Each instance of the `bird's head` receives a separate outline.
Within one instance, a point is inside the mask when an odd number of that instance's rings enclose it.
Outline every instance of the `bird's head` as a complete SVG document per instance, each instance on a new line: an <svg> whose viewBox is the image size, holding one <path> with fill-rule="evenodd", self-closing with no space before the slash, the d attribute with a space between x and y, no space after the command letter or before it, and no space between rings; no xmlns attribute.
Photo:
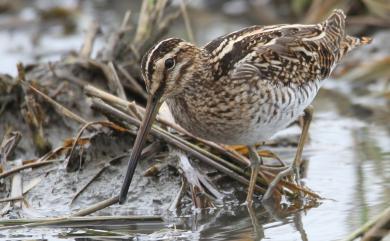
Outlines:
<svg viewBox="0 0 390 241"><path fill-rule="evenodd" d="M147 104L145 114L136 138L130 158L124 183L120 195L120 203L124 202L139 158L145 141L154 120L162 103L168 98L180 94L198 74L195 68L197 68L202 65L202 59L200 58L201 50L192 44L176 38L171 38L162 41L153 46L143 57L141 65L141 71L146 84L148 95Z"/></svg>
<svg viewBox="0 0 390 241"><path fill-rule="evenodd" d="M141 67L142 74L145 81L147 90L149 95L159 99L159 102L163 102L167 98L181 93L185 87L189 84L197 72L196 69L200 63L199 59L200 50L192 44L176 38L171 38L162 41L153 46L144 56L142 60Z"/></svg>

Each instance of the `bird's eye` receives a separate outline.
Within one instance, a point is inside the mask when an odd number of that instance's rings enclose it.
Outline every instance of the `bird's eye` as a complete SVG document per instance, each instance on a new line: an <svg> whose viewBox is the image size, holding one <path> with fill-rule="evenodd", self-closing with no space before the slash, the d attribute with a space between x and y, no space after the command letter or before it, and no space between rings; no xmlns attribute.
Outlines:
<svg viewBox="0 0 390 241"><path fill-rule="evenodd" d="M173 58L169 58L165 60L165 67L166 69L170 69L174 67L175 64L175 60Z"/></svg>

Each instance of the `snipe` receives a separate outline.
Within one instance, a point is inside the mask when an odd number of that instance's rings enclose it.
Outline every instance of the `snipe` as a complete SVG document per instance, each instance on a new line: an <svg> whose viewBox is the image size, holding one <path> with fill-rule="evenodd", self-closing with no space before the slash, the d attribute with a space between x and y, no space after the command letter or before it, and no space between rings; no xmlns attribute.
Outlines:
<svg viewBox="0 0 390 241"><path fill-rule="evenodd" d="M324 79L328 77L338 61L353 48L371 42L368 38L356 38L345 34L345 14L340 10L336 10L322 23L310 25L289 24L269 26L252 26L218 38L201 48L177 38L172 38L161 41L149 50L142 60L142 73L147 87L148 97L145 117L137 135L128 165L126 176L120 195L120 203L124 203L144 143L160 105L166 101L177 123L195 135L218 143L247 145L250 151L252 173L247 198L248 203L251 204L255 182L259 168L260 159L255 150L254 145L267 140L278 131L284 128L303 114L305 120L296 155L291 167L277 176L266 193L268 197L276 183L284 176L294 170L297 176L296 167L300 160L312 113L310 106Z"/></svg>

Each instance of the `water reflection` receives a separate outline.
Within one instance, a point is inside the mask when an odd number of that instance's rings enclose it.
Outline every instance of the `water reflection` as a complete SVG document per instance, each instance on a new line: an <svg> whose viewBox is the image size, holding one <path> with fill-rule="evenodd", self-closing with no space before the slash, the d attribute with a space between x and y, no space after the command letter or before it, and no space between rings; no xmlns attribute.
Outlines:
<svg viewBox="0 0 390 241"><path fill-rule="evenodd" d="M291 230L295 230L302 241L307 241L308 239L302 220L302 216L301 212L292 213L289 211L274 210L272 206L265 206L257 204L255 207L248 207L244 205L226 206L212 210L205 210L186 219L182 224L183 229L189 229L193 232L199 234L199 240L258 240L269 239L270 237L266 235L267 230L275 229L279 227L288 226L287 228Z"/></svg>
<svg viewBox="0 0 390 241"><path fill-rule="evenodd" d="M380 202L379 200L390 200L390 192L388 186L390 182L389 167L390 167L389 162L385 155L383 155L383 151L378 143L378 136L376 136L376 131L369 127L364 127L353 132L356 149L356 157L354 162L354 166L356 173L356 181L357 187L354 196L356 208L354 213L350 213L354 216L350 220L354 220L353 225L357 227L368 221L374 214L388 207L388 204Z"/></svg>
<svg viewBox="0 0 390 241"><path fill-rule="evenodd" d="M378 98L364 96L355 93L348 82L330 80L326 82L315 102L314 120L310 130L311 141L304 151L305 157L310 157L310 165L305 166L305 181L307 185L328 199L320 206L307 211L296 212L280 209L279 205L272 205L263 206L258 203L252 208L239 205L228 205L210 210L194 211L188 216L177 218L171 217L164 225L136 226L120 225L112 228L128 235L126 238L137 236L141 240L270 240L297 240L326 241L340 239L389 205L390 197L390 141L389 108L384 105L375 105ZM217 12L202 11L201 16L193 19L195 30L198 29L198 39L202 44L221 34L235 30L249 24L245 21L220 16ZM95 10L95 14L109 17L119 23L124 13L129 7L125 1L116 1ZM44 50L56 43L61 47L78 48L84 35L80 31L72 38L45 37L50 44L43 46ZM7 32L0 32L0 42L12 42L17 45L30 42L28 33L20 32L14 34L15 39L9 37ZM7 60L1 71L6 72L14 66L17 59L23 58L29 47L22 47L23 53L0 53ZM28 230L29 234L20 238L39 237L46 232L50 240L70 230ZM275 151L285 160L293 157L295 149L284 148ZM83 230L75 229L80 238L68 235L63 238L82 240L93 235ZM13 235L25 235L26 230L14 231ZM181 35L180 25L171 36ZM361 104L363 99L372 106L370 108ZM149 210L144 211L140 208L137 214L147 214ZM389 39L389 33L382 38ZM87 23L86 19L77 23ZM87 6L93 9L93 3ZM56 60L60 56L54 56ZM85 232L83 236L80 232Z"/></svg>

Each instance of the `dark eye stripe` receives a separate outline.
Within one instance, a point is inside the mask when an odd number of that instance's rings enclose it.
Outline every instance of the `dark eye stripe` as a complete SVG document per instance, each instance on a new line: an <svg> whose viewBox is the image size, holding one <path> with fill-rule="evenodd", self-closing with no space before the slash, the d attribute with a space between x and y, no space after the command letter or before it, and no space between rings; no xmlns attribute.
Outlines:
<svg viewBox="0 0 390 241"><path fill-rule="evenodd" d="M179 82L187 68L193 64L193 63L192 59L191 61L189 61L183 65L181 66L180 67L179 71L178 76L175 80L175 84L177 84Z"/></svg>

